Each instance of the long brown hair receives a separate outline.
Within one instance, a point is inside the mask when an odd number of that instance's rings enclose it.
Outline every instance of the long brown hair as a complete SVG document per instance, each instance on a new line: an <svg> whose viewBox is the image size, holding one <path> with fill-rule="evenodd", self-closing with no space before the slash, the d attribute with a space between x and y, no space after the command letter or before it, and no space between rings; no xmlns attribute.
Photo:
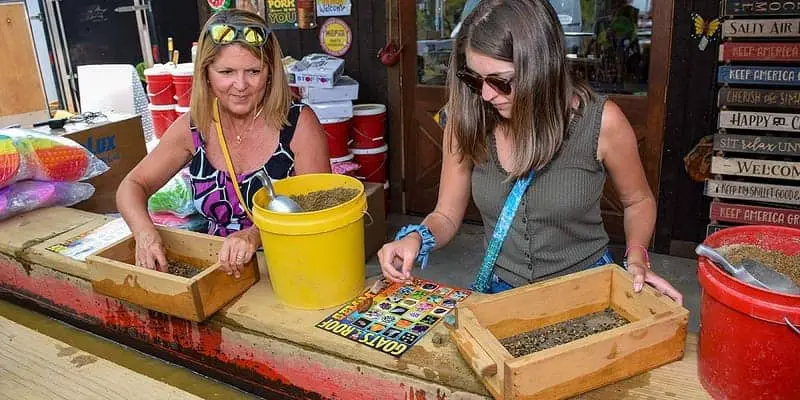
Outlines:
<svg viewBox="0 0 800 400"><path fill-rule="evenodd" d="M208 26L217 23L226 23L242 25L254 25L261 26L269 32L265 21L258 14L238 9L230 9L221 11L211 16L204 26L199 38L197 56L195 60L191 99L191 115L192 119L202 132L210 128L213 121L213 96L208 79L208 68L214 61L223 45L215 44L208 32ZM257 108L263 110L261 114L269 126L278 129L288 124L287 115L292 101L292 97L288 82L283 66L281 48L274 34L269 33L264 45L257 47L238 42L231 44L241 46L249 51L255 57L261 60L263 66L267 68L268 77L267 86Z"/></svg>
<svg viewBox="0 0 800 400"><path fill-rule="evenodd" d="M476 164L487 160L487 137L499 123L506 125L511 136L514 150L510 173L511 177L521 177L531 170L540 170L550 162L562 145L570 119L593 97L592 91L584 84L575 82L568 71L563 32L555 11L547 0L484 0L465 18L456 40L448 72L449 100L446 110L448 116L445 135L455 135L459 149L451 149ZM480 95L474 94L455 74L466 65L466 49L504 61L513 63L515 72L512 83L514 94L510 120L504 120L490 104L484 102ZM572 102L575 95L580 99L580 106L575 111Z"/></svg>

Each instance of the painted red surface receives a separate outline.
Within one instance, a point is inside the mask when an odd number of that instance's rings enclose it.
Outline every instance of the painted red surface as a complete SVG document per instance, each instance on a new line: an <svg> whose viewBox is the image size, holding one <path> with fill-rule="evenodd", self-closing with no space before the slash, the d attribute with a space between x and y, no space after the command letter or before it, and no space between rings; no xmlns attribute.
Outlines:
<svg viewBox="0 0 800 400"><path fill-rule="evenodd" d="M720 61L800 61L800 43L757 43L729 42L720 46Z"/></svg>
<svg viewBox="0 0 800 400"><path fill-rule="evenodd" d="M715 220L729 222L748 224L760 224L779 225L791 227L800 228L800 210L775 208L773 207L753 206L738 204L732 204L720 202L712 202L710 210L710 219Z"/></svg>
<svg viewBox="0 0 800 400"><path fill-rule="evenodd" d="M132 307L115 299L95 293L86 282L59 273L43 275L26 271L18 265L5 259L0 259L0 290L4 289L33 300L45 307L64 315L147 344L176 358L212 366L222 373L235 377L230 383L236 384L243 381L285 398L322 399L335 398L353 400L369 399L428 400L444 400L452 390L432 384L424 384L431 393L407 384L401 375L382 373L373 368L353 368L344 363L338 363L310 350L303 350L271 351L258 348L258 337L225 333L222 326L213 322L197 323Z"/></svg>

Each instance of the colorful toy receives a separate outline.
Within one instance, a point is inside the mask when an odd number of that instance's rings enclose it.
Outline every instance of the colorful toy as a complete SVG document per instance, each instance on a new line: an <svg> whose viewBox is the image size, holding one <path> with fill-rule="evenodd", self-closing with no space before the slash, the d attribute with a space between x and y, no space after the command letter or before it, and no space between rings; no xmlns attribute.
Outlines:
<svg viewBox="0 0 800 400"><path fill-rule="evenodd" d="M47 135L26 129L13 128L0 131L0 187L20 181L27 180L34 180L54 182L73 182L88 179L104 173L109 167L86 149L77 143L64 137Z"/></svg>
<svg viewBox="0 0 800 400"><path fill-rule="evenodd" d="M0 220L1 220L43 207L62 206L70 206L90 198L95 192L94 187L88 183L66 182L48 182L28 180L16 183L0 189Z"/></svg>

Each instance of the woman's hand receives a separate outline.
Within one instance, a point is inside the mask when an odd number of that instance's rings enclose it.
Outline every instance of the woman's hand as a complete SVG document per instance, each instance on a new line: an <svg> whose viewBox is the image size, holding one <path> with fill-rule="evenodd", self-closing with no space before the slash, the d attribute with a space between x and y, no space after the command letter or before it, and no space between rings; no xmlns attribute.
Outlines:
<svg viewBox="0 0 800 400"><path fill-rule="evenodd" d="M404 283L411 280L411 271L422 244L421 237L416 233L412 233L402 239L385 244L378 252L378 256L383 275L388 279L394 282L400 283Z"/></svg>
<svg viewBox="0 0 800 400"><path fill-rule="evenodd" d="M682 295L671 284L640 262L634 262L632 263L628 263L628 270L633 276L633 286L634 292L638 293L642 290L644 283L647 283L663 294L671 298L679 304L682 305Z"/></svg>
<svg viewBox="0 0 800 400"><path fill-rule="evenodd" d="M136 247L135 251L136 265L145 268L157 270L163 272L167 272L168 264L165 254L165 252L161 238L157 231L155 229L134 234Z"/></svg>
<svg viewBox="0 0 800 400"><path fill-rule="evenodd" d="M219 253L219 261L222 269L226 274L231 275L238 279L239 278L244 265L250 261L261 243L260 238L260 233L256 227L252 227L247 229L237 232L231 234L226 237Z"/></svg>

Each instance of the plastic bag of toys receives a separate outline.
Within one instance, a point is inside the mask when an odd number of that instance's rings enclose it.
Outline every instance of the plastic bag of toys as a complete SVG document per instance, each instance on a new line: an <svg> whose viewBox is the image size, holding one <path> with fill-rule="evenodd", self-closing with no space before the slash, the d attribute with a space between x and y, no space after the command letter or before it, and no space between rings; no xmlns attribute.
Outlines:
<svg viewBox="0 0 800 400"><path fill-rule="evenodd" d="M0 189L0 221L26 212L45 207L62 206L68 207L90 198L96 190L90 183L76 182L50 182L28 180L12 184Z"/></svg>

